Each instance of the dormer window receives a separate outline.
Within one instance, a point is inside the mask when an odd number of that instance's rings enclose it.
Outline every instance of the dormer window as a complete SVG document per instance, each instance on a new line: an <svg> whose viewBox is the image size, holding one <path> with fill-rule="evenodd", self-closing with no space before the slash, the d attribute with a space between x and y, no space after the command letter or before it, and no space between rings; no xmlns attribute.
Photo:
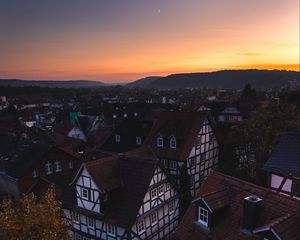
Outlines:
<svg viewBox="0 0 300 240"><path fill-rule="evenodd" d="M55 161L54 166L55 173L56 172L61 172L62 170L62 166L61 161Z"/></svg>
<svg viewBox="0 0 300 240"><path fill-rule="evenodd" d="M176 139L173 135L170 139L170 148L175 149L176 149Z"/></svg>
<svg viewBox="0 0 300 240"><path fill-rule="evenodd" d="M199 207L198 210L198 222L205 226L206 227L208 227L208 210L204 209L206 208Z"/></svg>
<svg viewBox="0 0 300 240"><path fill-rule="evenodd" d="M136 145L141 145L142 143L141 137L136 137Z"/></svg>
<svg viewBox="0 0 300 240"><path fill-rule="evenodd" d="M120 142L120 135L119 134L115 134L115 140L116 142Z"/></svg>
<svg viewBox="0 0 300 240"><path fill-rule="evenodd" d="M53 173L52 164L48 161L45 165L46 174L49 175Z"/></svg>
<svg viewBox="0 0 300 240"><path fill-rule="evenodd" d="M157 146L159 147L163 147L163 138L160 134L157 138Z"/></svg>

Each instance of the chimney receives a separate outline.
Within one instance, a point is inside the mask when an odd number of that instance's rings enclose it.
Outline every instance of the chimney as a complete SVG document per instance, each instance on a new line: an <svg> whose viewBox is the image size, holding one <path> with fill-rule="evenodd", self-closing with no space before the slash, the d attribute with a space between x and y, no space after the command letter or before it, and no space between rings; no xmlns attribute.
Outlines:
<svg viewBox="0 0 300 240"><path fill-rule="evenodd" d="M259 198L259 197L252 195L251 196L244 198L244 202L243 219L243 229L249 230L251 231L257 226L260 219L260 217L262 209L262 199Z"/></svg>

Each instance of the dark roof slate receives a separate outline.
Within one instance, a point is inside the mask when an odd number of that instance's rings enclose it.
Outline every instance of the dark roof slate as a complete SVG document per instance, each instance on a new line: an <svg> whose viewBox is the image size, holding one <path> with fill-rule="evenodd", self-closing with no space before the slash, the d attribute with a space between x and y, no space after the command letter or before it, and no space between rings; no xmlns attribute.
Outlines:
<svg viewBox="0 0 300 240"><path fill-rule="evenodd" d="M286 175L291 175L296 177L300 177L300 131L294 131L292 132L288 132L284 133L280 136L278 141L270 157L265 164L263 168L268 171L280 173Z"/></svg>

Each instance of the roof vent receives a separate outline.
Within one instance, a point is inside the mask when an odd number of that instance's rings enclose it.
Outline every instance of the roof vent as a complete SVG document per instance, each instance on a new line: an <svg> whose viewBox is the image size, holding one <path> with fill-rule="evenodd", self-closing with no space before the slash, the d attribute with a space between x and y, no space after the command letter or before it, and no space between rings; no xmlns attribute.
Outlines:
<svg viewBox="0 0 300 240"><path fill-rule="evenodd" d="M245 198L244 197L244 202L243 221L243 227L244 229L252 231L258 224L260 219L261 214L262 200L258 196L252 195Z"/></svg>

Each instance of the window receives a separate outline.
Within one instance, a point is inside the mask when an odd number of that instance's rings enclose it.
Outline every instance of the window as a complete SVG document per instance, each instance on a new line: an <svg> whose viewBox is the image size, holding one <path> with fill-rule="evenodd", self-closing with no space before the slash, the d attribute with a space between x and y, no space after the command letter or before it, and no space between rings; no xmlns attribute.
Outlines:
<svg viewBox="0 0 300 240"><path fill-rule="evenodd" d="M137 222L137 228L138 234L140 234L144 232L145 231L145 227L144 220L139 220L141 221Z"/></svg>
<svg viewBox="0 0 300 240"><path fill-rule="evenodd" d="M90 196L90 194L89 189L86 188L82 188L81 191L81 197L86 200L89 200Z"/></svg>
<svg viewBox="0 0 300 240"><path fill-rule="evenodd" d="M300 181L293 180L293 194L298 195L296 196L300 196Z"/></svg>
<svg viewBox="0 0 300 240"><path fill-rule="evenodd" d="M152 227L154 225L157 224L158 220L157 222L157 212L154 212L150 214L150 221Z"/></svg>
<svg viewBox="0 0 300 240"><path fill-rule="evenodd" d="M157 138L157 146L159 147L163 147L163 138L160 134Z"/></svg>
<svg viewBox="0 0 300 240"><path fill-rule="evenodd" d="M88 216L88 222L87 220L88 224L88 227L91 228L95 228L95 220L93 218L89 218Z"/></svg>
<svg viewBox="0 0 300 240"><path fill-rule="evenodd" d="M115 134L115 140L116 142L120 142L120 135L119 134Z"/></svg>
<svg viewBox="0 0 300 240"><path fill-rule="evenodd" d="M72 160L70 160L68 165L69 165L70 170L72 167L73 169L74 164Z"/></svg>
<svg viewBox="0 0 300 240"><path fill-rule="evenodd" d="M77 234L75 234L74 239L77 240L81 240L81 236Z"/></svg>
<svg viewBox="0 0 300 240"><path fill-rule="evenodd" d="M205 161L206 159L206 154L204 153L200 155L200 161Z"/></svg>
<svg viewBox="0 0 300 240"><path fill-rule="evenodd" d="M48 175L53 173L52 166L53 165L49 162L48 161L45 165L46 174Z"/></svg>
<svg viewBox="0 0 300 240"><path fill-rule="evenodd" d="M91 239L87 237L83 237L83 239L81 240L89 240Z"/></svg>
<svg viewBox="0 0 300 240"><path fill-rule="evenodd" d="M170 161L170 170L177 170L177 162L175 161Z"/></svg>
<svg viewBox="0 0 300 240"><path fill-rule="evenodd" d="M205 209L201 207L199 207L198 210L198 221L205 226L208 227L208 211Z"/></svg>
<svg viewBox="0 0 300 240"><path fill-rule="evenodd" d="M71 213L71 217L73 222L79 223L80 219L80 215L78 213L72 212Z"/></svg>
<svg viewBox="0 0 300 240"><path fill-rule="evenodd" d="M141 145L142 143L141 137L136 137L136 145Z"/></svg>
<svg viewBox="0 0 300 240"><path fill-rule="evenodd" d="M107 226L107 231L109 235L114 236L115 236L115 225L111 224L108 223Z"/></svg>
<svg viewBox="0 0 300 240"><path fill-rule="evenodd" d="M34 169L32 173L32 177L35 178L39 177L38 176L38 172Z"/></svg>
<svg viewBox="0 0 300 240"><path fill-rule="evenodd" d="M176 149L176 139L173 135L170 140L170 148L175 149Z"/></svg>
<svg viewBox="0 0 300 240"><path fill-rule="evenodd" d="M170 183L166 183L166 191L170 190Z"/></svg>
<svg viewBox="0 0 300 240"><path fill-rule="evenodd" d="M210 134L209 137L209 144L212 145L214 143L215 139L215 138L214 134Z"/></svg>
<svg viewBox="0 0 300 240"><path fill-rule="evenodd" d="M169 213L171 213L175 211L175 205L174 201L171 201L168 206L169 210Z"/></svg>
<svg viewBox="0 0 300 240"><path fill-rule="evenodd" d="M201 142L201 136L198 136L195 142L195 146L199 146L200 148Z"/></svg>
<svg viewBox="0 0 300 240"><path fill-rule="evenodd" d="M190 186L193 187L194 187L195 182L195 178L196 177L192 176L190 178Z"/></svg>
<svg viewBox="0 0 300 240"><path fill-rule="evenodd" d="M196 159L195 158L191 158L190 161L190 167L193 168L194 168L196 163Z"/></svg>
<svg viewBox="0 0 300 240"><path fill-rule="evenodd" d="M161 162L162 163L164 167L168 168L168 160L166 159L162 159Z"/></svg>
<svg viewBox="0 0 300 240"><path fill-rule="evenodd" d="M61 172L62 170L62 165L60 161L55 161L54 166L55 173L56 172Z"/></svg>
<svg viewBox="0 0 300 240"><path fill-rule="evenodd" d="M159 187L158 185L158 195L162 195L164 193L163 186L164 185L160 185Z"/></svg>
<svg viewBox="0 0 300 240"><path fill-rule="evenodd" d="M155 188L151 190L151 199L153 199L157 198L157 188Z"/></svg>

